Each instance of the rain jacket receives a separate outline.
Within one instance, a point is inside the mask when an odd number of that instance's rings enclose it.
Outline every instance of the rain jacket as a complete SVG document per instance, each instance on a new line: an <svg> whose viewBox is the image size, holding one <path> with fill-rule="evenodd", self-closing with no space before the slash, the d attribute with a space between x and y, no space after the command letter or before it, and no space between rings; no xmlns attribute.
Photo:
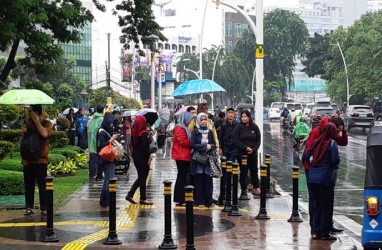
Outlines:
<svg viewBox="0 0 382 250"><path fill-rule="evenodd" d="M308 136L310 131L310 129L308 125L304 122L299 122L295 127L293 133L294 133L294 137L297 139L301 138L303 136Z"/></svg>
<svg viewBox="0 0 382 250"><path fill-rule="evenodd" d="M98 131L101 126L103 119L103 115L100 113L95 112L93 118L89 121L88 128L88 132L87 130L88 136L88 140L89 152L92 153L97 153L97 135Z"/></svg>
<svg viewBox="0 0 382 250"><path fill-rule="evenodd" d="M297 115L295 119L296 119L295 123L296 125L300 122L302 115L303 117L303 113L301 110Z"/></svg>

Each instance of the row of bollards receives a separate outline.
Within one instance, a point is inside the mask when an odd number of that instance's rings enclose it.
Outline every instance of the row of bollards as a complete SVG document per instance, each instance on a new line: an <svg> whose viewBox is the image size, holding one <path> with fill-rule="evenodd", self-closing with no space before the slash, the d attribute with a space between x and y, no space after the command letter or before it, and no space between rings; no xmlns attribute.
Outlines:
<svg viewBox="0 0 382 250"><path fill-rule="evenodd" d="M220 191L219 202L224 203L223 211L228 213L229 216L241 216L238 206L238 184L239 164L228 161L222 156L223 183L220 187ZM171 203L172 192L171 181L164 181L164 209L165 231L163 242L158 248L161 249L176 249L177 247L173 240L171 230L172 216L172 208ZM116 193L117 189L116 178L111 178L109 182L110 205L109 206L109 232L104 244L109 245L117 245L122 243L117 234L116 227ZM259 214L254 219L266 220L271 218L267 215L266 205L266 200L271 193L269 181L270 156L266 154L265 161L265 165L260 166L261 187L260 204ZM40 240L44 242L58 242L59 240L54 231L53 220L53 181L54 177L46 177L47 206L47 220L46 233ZM194 186L185 186L186 216L187 241L186 246L186 250L191 250L195 249L194 238L193 192ZM292 214L288 222L303 222L298 207L298 197L299 167L293 167L293 201ZM243 156L244 165L247 159Z"/></svg>

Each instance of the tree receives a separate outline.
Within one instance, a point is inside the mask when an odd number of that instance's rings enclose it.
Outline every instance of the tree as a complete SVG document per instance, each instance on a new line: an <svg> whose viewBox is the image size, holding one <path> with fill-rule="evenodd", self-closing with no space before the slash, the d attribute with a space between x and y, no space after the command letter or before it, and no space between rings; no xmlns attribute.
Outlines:
<svg viewBox="0 0 382 250"><path fill-rule="evenodd" d="M309 42L306 50L304 53L304 58L302 62L305 67L303 70L309 77L320 76L325 79L325 70L324 65L327 61L333 59L330 53L331 47L330 42L330 38L329 34L321 35L317 33L314 33L314 37L309 38Z"/></svg>
<svg viewBox="0 0 382 250"><path fill-rule="evenodd" d="M10 72L16 65L15 59L16 53L21 41L26 45L25 50L26 56L22 64L36 67L36 69L40 69L40 66L53 61L60 57L63 53L58 43L79 42L81 35L78 29L83 27L87 23L92 21L93 17L90 11L83 7L80 0L73 0L41 1L37 0L23 1L3 0L0 15L0 22L3 26L0 30L0 51L6 51L10 49L9 57L0 75L0 81L4 86L7 78Z"/></svg>

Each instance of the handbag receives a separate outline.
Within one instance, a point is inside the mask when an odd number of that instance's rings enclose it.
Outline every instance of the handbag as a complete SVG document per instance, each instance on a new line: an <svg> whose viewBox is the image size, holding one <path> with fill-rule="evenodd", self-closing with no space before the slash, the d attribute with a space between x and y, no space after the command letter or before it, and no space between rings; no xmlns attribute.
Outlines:
<svg viewBox="0 0 382 250"><path fill-rule="evenodd" d="M98 153L101 158L109 162L113 162L116 158L116 155L114 149L111 142L109 144L102 148L99 153Z"/></svg>
<svg viewBox="0 0 382 250"><path fill-rule="evenodd" d="M154 139L151 133L149 133L148 137L150 141L149 150L150 154L155 153L157 152L158 148L157 142Z"/></svg>
<svg viewBox="0 0 382 250"><path fill-rule="evenodd" d="M201 151L193 150L192 153L192 161L196 162L198 164L202 165L206 165L208 163L209 159L207 154L203 153L199 152Z"/></svg>
<svg viewBox="0 0 382 250"><path fill-rule="evenodd" d="M115 140L112 143L112 145L114 150L115 156L116 154L116 159L120 159L124 157L124 149L123 145L119 142Z"/></svg>
<svg viewBox="0 0 382 250"><path fill-rule="evenodd" d="M219 159L215 156L208 156L209 162L211 168L211 172L210 176L213 178L221 178L222 176L222 170Z"/></svg>

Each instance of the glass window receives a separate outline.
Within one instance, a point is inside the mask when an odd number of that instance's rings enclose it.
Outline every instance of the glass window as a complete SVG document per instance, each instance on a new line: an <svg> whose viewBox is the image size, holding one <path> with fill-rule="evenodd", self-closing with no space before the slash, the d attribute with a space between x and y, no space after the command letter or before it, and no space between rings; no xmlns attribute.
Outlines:
<svg viewBox="0 0 382 250"><path fill-rule="evenodd" d="M233 49L233 45L232 41L226 41L225 44L225 46L227 53L231 53Z"/></svg>
<svg viewBox="0 0 382 250"><path fill-rule="evenodd" d="M230 37L232 37L232 22L226 22L225 36Z"/></svg>
<svg viewBox="0 0 382 250"><path fill-rule="evenodd" d="M242 24L240 23L235 23L235 37L241 37L242 35Z"/></svg>

